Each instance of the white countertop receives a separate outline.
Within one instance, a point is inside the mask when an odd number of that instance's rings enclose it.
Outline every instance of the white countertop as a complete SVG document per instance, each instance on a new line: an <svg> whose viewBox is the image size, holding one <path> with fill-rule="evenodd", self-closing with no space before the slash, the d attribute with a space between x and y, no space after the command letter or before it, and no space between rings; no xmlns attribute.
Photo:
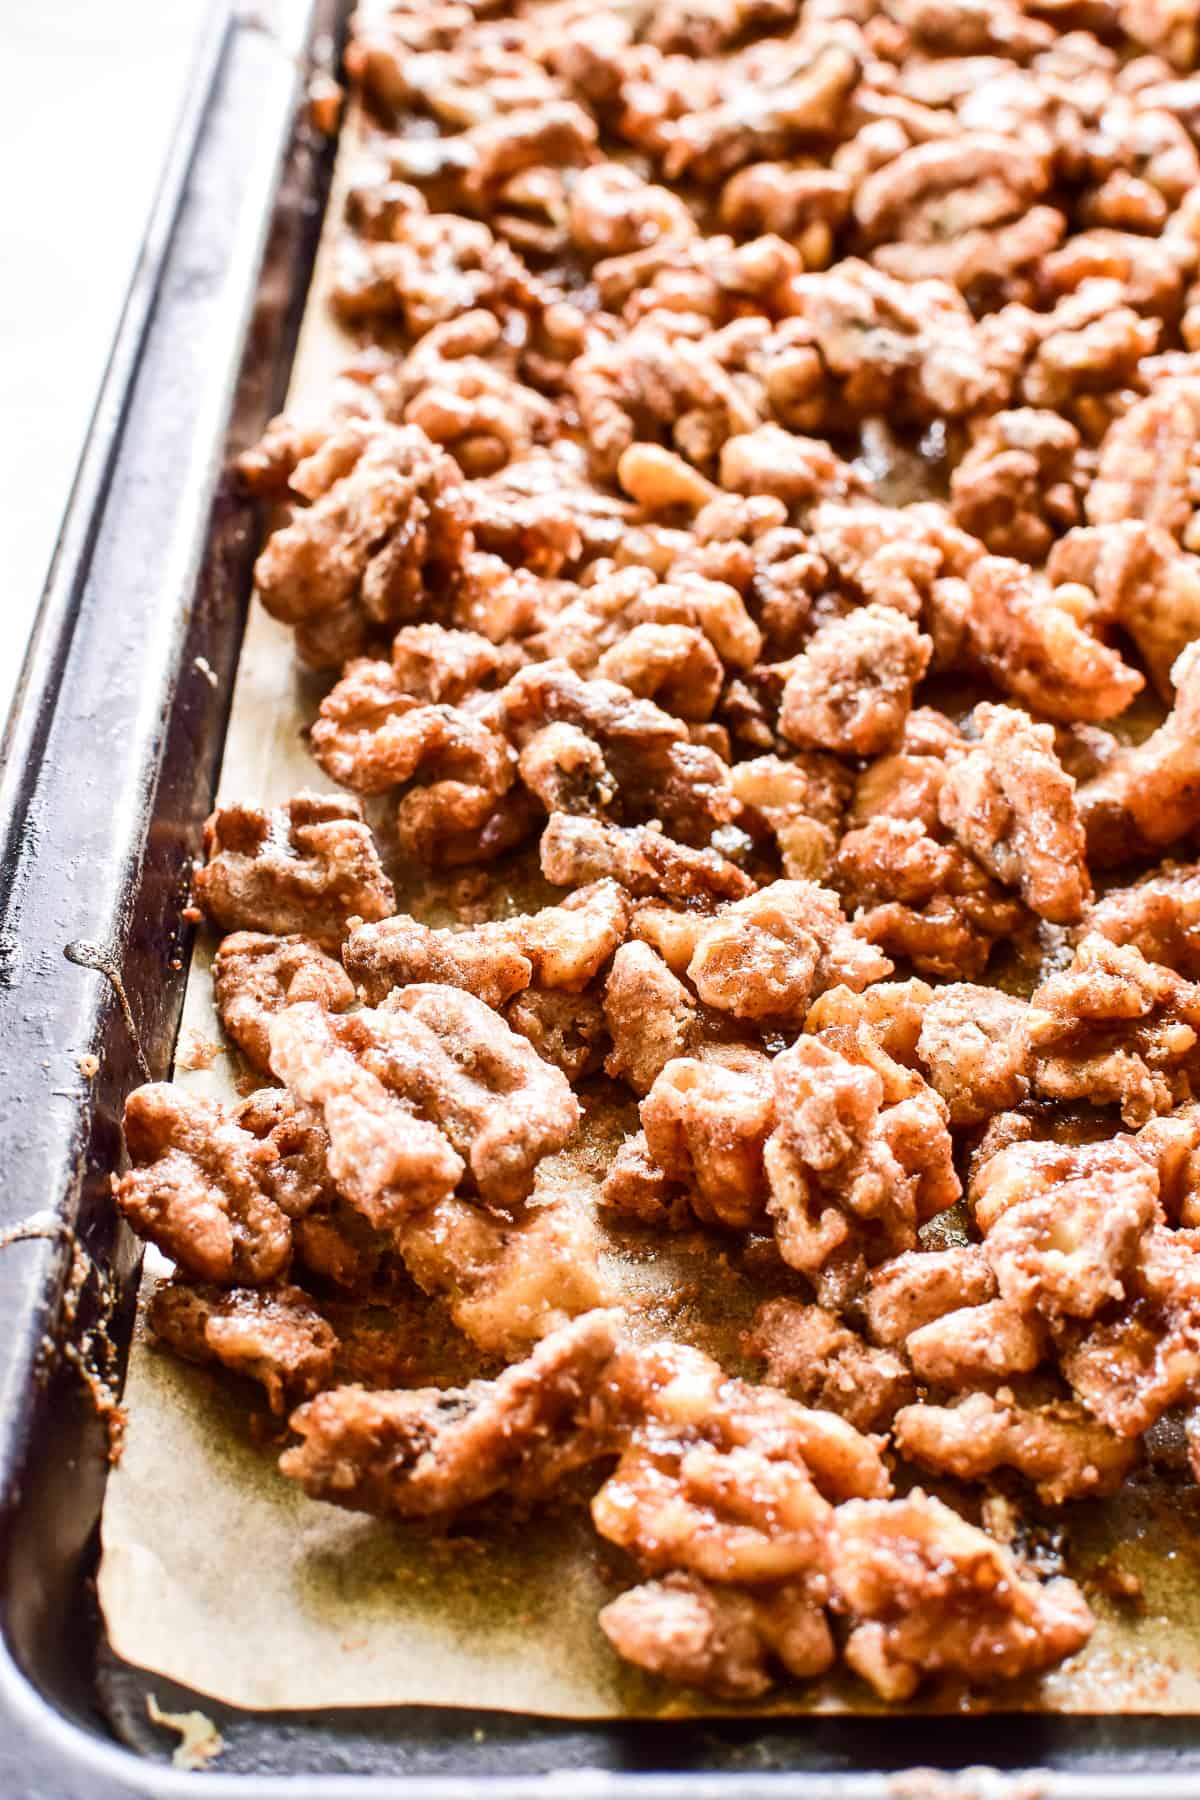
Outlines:
<svg viewBox="0 0 1200 1800"><path fill-rule="evenodd" d="M0 17L0 67L4 76L4 277L0 290L0 568L5 593L0 619L0 721L6 715L107 357L190 73L196 42L210 8L205 0L40 0L36 5L8 4Z"/></svg>

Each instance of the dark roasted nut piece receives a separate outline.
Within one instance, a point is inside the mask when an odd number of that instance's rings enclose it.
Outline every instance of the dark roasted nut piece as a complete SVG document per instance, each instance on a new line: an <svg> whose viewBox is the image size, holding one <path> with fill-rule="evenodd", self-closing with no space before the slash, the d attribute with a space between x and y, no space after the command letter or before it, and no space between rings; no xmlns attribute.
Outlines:
<svg viewBox="0 0 1200 1800"><path fill-rule="evenodd" d="M1189 1073L1196 1066L1200 1027L1200 988L1172 971L1149 962L1132 945L1118 945L1094 932L1084 937L1069 968L1048 978L1032 997L1029 1025L1035 1089L1049 1099L1119 1105L1125 1124L1139 1125L1190 1097Z"/></svg>
<svg viewBox="0 0 1200 1800"><path fill-rule="evenodd" d="M154 1335L187 1361L219 1364L264 1386L271 1410L279 1415L329 1384L339 1343L335 1332L302 1289L285 1284L260 1288L219 1288L175 1280L158 1284L147 1312Z"/></svg>
<svg viewBox="0 0 1200 1800"><path fill-rule="evenodd" d="M602 1003L591 994L580 994L535 985L520 992L503 1011L510 1027L528 1040L541 1057L574 1082L601 1069L610 1035Z"/></svg>
<svg viewBox="0 0 1200 1800"><path fill-rule="evenodd" d="M1081 1592L1072 1581L1060 1578L1041 1587L1008 1552L937 1500L918 1491L893 1502L853 1502L837 1510L830 1527L831 1574L836 1606L850 1615L854 1624L845 1651L847 1662L888 1701L909 1699L926 1673L953 1672L973 1683L986 1683L1049 1667L1083 1645L1092 1631L1094 1621Z"/></svg>
<svg viewBox="0 0 1200 1800"><path fill-rule="evenodd" d="M269 1023L272 1016L289 1004L309 1000L334 1012L344 1012L355 1000L354 985L339 962L324 953L313 939L297 935L278 937L252 932L237 932L223 938L212 967L215 1004L223 1027L256 1070L269 1074Z"/></svg>
<svg viewBox="0 0 1200 1800"><path fill-rule="evenodd" d="M916 1397L911 1373L903 1359L889 1350L872 1347L826 1308L778 1298L761 1305L742 1345L748 1353L766 1360L768 1384L779 1387L804 1404L837 1412L858 1430L866 1432L888 1428L897 1410Z"/></svg>
<svg viewBox="0 0 1200 1800"><path fill-rule="evenodd" d="M238 1125L218 1102L194 1098L169 1084L152 1084L136 1089L126 1101L124 1123L126 1142L133 1168L113 1184L117 1203L137 1233L157 1245L191 1277L223 1284L269 1282L286 1268L291 1252L290 1222L269 1191L268 1176L277 1153L270 1141L260 1141Z"/></svg>
<svg viewBox="0 0 1200 1800"><path fill-rule="evenodd" d="M606 1379L620 1347L619 1314L594 1310L545 1339L526 1361L512 1366L493 1382L476 1381L461 1389L370 1392L360 1387L333 1388L298 1410L291 1421L302 1442L282 1455L279 1468L310 1495L351 1509L401 1518L449 1519L498 1494L518 1506L546 1497L570 1471L611 1453L616 1446L609 1410L600 1403Z"/></svg>
<svg viewBox="0 0 1200 1800"><path fill-rule="evenodd" d="M206 865L197 870L194 880L195 899L212 921L226 931L249 930L284 935L296 932L322 943L336 944L344 937L349 918L378 919L393 911L394 895L358 801L302 792L270 812L239 805L220 807L205 824Z"/></svg>
<svg viewBox="0 0 1200 1800"><path fill-rule="evenodd" d="M706 847L714 831L734 821L740 811L725 762L711 750L689 740L687 726L648 699L638 698L628 688L601 678L583 680L567 664L557 661L532 665L518 672L505 689L500 701L504 729L523 752L551 725L567 724L597 745L617 817L633 824L649 816L682 840ZM589 789L586 809L594 812L593 791Z"/></svg>

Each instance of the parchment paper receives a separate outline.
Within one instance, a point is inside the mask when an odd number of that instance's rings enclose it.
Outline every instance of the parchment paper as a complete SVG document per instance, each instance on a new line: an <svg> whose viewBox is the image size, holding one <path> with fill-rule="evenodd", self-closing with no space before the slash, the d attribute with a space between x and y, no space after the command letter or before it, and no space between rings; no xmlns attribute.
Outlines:
<svg viewBox="0 0 1200 1800"><path fill-rule="evenodd" d="M229 1704L262 1710L426 1703L572 1717L645 1716L701 1711L886 1712L861 1684L841 1676L776 1694L757 1707L723 1708L672 1692L618 1660L595 1624L598 1607L637 1577L592 1531L582 1493L522 1523L440 1538L313 1503L275 1471L277 1452L243 1387L156 1350L140 1329L132 1349L125 1394L129 1424L123 1459L110 1477L103 1517L99 1592L111 1644L119 1656ZM1196 1490L1154 1482L1116 1499L1058 1514L1071 1571L1085 1579L1114 1560L1143 1584L1141 1602L1108 1598L1102 1581L1086 1581L1099 1626L1083 1654L1039 1681L1001 1691L992 1704L1025 1710L1190 1712L1200 1707L1200 1504ZM330 789L300 737L328 684L296 670L290 634L255 605L243 648L221 781L221 797L273 805L301 787ZM634 1234L605 1253L609 1273L641 1333L671 1332L739 1367L737 1336L758 1296L717 1245L699 1235L666 1248ZM332 239L359 127L348 122L288 404L313 415L350 347L322 303ZM245 1074L220 1042L208 975L213 942L202 942L193 961L175 1078L197 1090L234 1099ZM538 1182L585 1206L633 1115L629 1101L594 1099L580 1142L544 1166ZM391 1323L413 1350L412 1379L460 1380L478 1372L436 1305L413 1297L409 1314ZM965 1709L962 1694L923 1694L920 1710ZM524 878L510 876L497 908L522 904ZM397 893L400 907L430 906L429 886ZM147 1278L167 1266L151 1252Z"/></svg>

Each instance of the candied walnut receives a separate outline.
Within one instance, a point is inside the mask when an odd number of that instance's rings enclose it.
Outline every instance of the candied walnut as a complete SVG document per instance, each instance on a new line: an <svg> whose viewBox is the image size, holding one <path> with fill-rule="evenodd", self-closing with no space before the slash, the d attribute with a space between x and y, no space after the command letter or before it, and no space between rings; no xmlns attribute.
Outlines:
<svg viewBox="0 0 1200 1800"><path fill-rule="evenodd" d="M1137 308L1150 299L1177 305L1181 277L1172 258L1153 258L1153 247L1143 238L1099 231L1070 237L1063 248L1040 259L1039 280L1053 291L1072 288L1046 313L1033 313L1015 304L984 321L979 332L982 349L996 367L1010 371L1017 400L1072 416L1091 442L1103 433L1124 390L1139 387L1139 365L1155 348L1162 330L1158 319L1141 317ZM1154 271L1148 284L1138 280L1147 265ZM1114 254L1113 238L1121 241L1121 250Z"/></svg>
<svg viewBox="0 0 1200 1800"><path fill-rule="evenodd" d="M916 1490L900 1501L854 1501L836 1510L830 1526L831 1576L836 1606L854 1621L845 1651L847 1663L887 1701L911 1698L925 1675L950 1672L974 1683L988 1683L1042 1670L1070 1655L1088 1641L1094 1619L1076 1585L1065 1577L1040 1586L1006 1550L934 1498Z"/></svg>
<svg viewBox="0 0 1200 1800"><path fill-rule="evenodd" d="M328 1138L317 1114L297 1102L284 1088L271 1087L254 1092L234 1111L234 1124L266 1143L274 1156L264 1167L260 1178L273 1201L294 1224L299 1224L310 1213L337 1205L337 1197L327 1164Z"/></svg>
<svg viewBox="0 0 1200 1800"><path fill-rule="evenodd" d="M1081 436L1073 424L1056 413L1026 407L994 414L981 424L950 480L955 523L984 543L990 552L1034 564L1042 563L1057 536L1079 522L1078 457Z"/></svg>
<svg viewBox="0 0 1200 1800"><path fill-rule="evenodd" d="M500 1493L518 1507L545 1497L571 1471L608 1454L616 1447L610 1410L603 1395L621 1344L619 1314L594 1310L542 1340L526 1361L508 1368L494 1381L474 1381L463 1388L376 1392L353 1386L330 1389L294 1413L290 1422L302 1441L282 1455L279 1469L312 1497L359 1511L409 1519L449 1519Z"/></svg>
<svg viewBox="0 0 1200 1800"><path fill-rule="evenodd" d="M248 930L278 935L301 934L321 944L336 944L344 937L350 917L377 920L393 911L394 896L358 801L302 792L269 812L236 804L218 808L206 822L204 833L206 863L194 876L195 900L212 922L227 932Z"/></svg>
<svg viewBox="0 0 1200 1800"><path fill-rule="evenodd" d="M844 505L828 500L815 507L808 521L813 541L842 588L865 602L877 602L915 620L931 610L937 582L948 577L961 578L984 551L981 543L956 527L943 506L928 501L897 508L863 500Z"/></svg>
<svg viewBox="0 0 1200 1800"><path fill-rule="evenodd" d="M686 905L711 908L723 900L736 899L752 891L754 884L745 873L712 849L698 850L682 844L650 826L627 828L606 825L599 821L560 813L552 815L541 838L540 854L542 872L551 883L573 887L611 877L636 898L662 896Z"/></svg>
<svg viewBox="0 0 1200 1800"><path fill-rule="evenodd" d="M704 1002L739 1019L801 1023L815 995L838 983L859 990L891 972L890 962L849 927L834 893L811 882L778 881L724 909L699 931L687 974Z"/></svg>
<svg viewBox="0 0 1200 1800"><path fill-rule="evenodd" d="M271 1410L279 1415L329 1384L339 1341L334 1331L302 1289L286 1284L262 1288L220 1288L176 1280L158 1283L148 1309L148 1321L156 1337L189 1362L216 1363L263 1385Z"/></svg>
<svg viewBox="0 0 1200 1800"><path fill-rule="evenodd" d="M1058 925L1078 922L1091 896L1083 829L1075 804L1075 784L1057 759L1052 726L1034 723L1025 713L1011 707L982 704L974 709L973 722L980 739L949 765L939 794L939 819L965 849L998 881L1018 889L1027 907Z"/></svg>
<svg viewBox="0 0 1200 1800"><path fill-rule="evenodd" d="M395 319L410 340L478 308L490 308L501 314L511 308L533 309L541 297L539 287L515 252L484 223L449 213L432 214L405 206L395 207L383 202L390 216L379 220L374 242L349 234L337 244L330 295L334 310L347 324ZM375 201L404 192L401 185L388 183Z"/></svg>
<svg viewBox="0 0 1200 1800"><path fill-rule="evenodd" d="M244 1130L218 1102L193 1097L167 1083L136 1088L125 1103L124 1136L133 1168L113 1184L117 1204L136 1232L156 1245L190 1277L219 1284L263 1284L284 1271L291 1253L291 1228L286 1215L268 1189L267 1174L277 1155L276 1147Z"/></svg>
<svg viewBox="0 0 1200 1800"><path fill-rule="evenodd" d="M860 63L852 51L841 43L827 42L812 52L799 43L788 58L771 61L761 73L748 66L743 73L734 63L717 104L680 118L672 128L663 162L664 173L672 180L687 178L705 184L713 184L753 160L779 158L809 143L838 135L846 104L860 77Z"/></svg>
<svg viewBox="0 0 1200 1800"><path fill-rule="evenodd" d="M1066 1145L1049 1142L1016 1142L1005 1147L975 1170L969 1191L977 1222L984 1235L984 1251L1003 1298L1023 1309L1036 1309L1052 1326L1065 1318L1091 1318L1110 1301L1123 1299L1143 1235L1160 1217L1157 1170L1131 1139L1118 1137L1106 1142Z"/></svg>
<svg viewBox="0 0 1200 1800"><path fill-rule="evenodd" d="M831 878L847 909L854 909L854 930L894 958L908 960L919 973L954 978L981 975L996 942L1013 937L1028 916L1021 904L1008 896L960 847L943 845L925 831L920 819L880 815L841 839Z"/></svg>
<svg viewBox="0 0 1200 1800"><path fill-rule="evenodd" d="M883 1263L871 1271L864 1303L869 1336L876 1344L901 1350L913 1334L947 1315L963 1309L979 1309L996 1294L995 1278L980 1246L970 1245L937 1251L907 1251Z"/></svg>
<svg viewBox="0 0 1200 1800"><path fill-rule="evenodd" d="M325 698L310 732L310 745L315 758L330 777L362 794L383 794L422 774L469 784L490 795L502 794L514 779L516 759L509 743L474 712L460 705L428 702L408 692L391 663L362 659L348 663L342 677Z"/></svg>
<svg viewBox="0 0 1200 1800"><path fill-rule="evenodd" d="M1200 561L1179 552L1171 539L1135 520L1074 530L1055 547L1047 567L1048 578L1059 584L1081 583L1095 593L1092 623L1100 627L1119 626L1135 643L1157 690L1167 701L1173 697L1172 669L1180 654L1200 632Z"/></svg>
<svg viewBox="0 0 1200 1800"><path fill-rule="evenodd" d="M344 947L344 963L369 1005L377 1005L390 991L418 982L435 982L465 989L496 1009L530 984L533 966L504 924L460 929L433 930L401 913L378 923L356 925Z"/></svg>
<svg viewBox="0 0 1200 1800"><path fill-rule="evenodd" d="M994 1396L979 1391L949 1406L911 1404L896 1415L893 1429L895 1446L903 1457L935 1472L960 1480L979 1481L1000 1467L1012 1467L1034 1484L1039 1500L1055 1507L1071 1500L1115 1492L1138 1459L1138 1446L1118 1437L1086 1414L1082 1407L1069 1402L1054 1402L1034 1408L1017 1405L1010 1390L1002 1389Z"/></svg>
<svg viewBox="0 0 1200 1800"><path fill-rule="evenodd" d="M392 639L391 664L396 683L401 692L419 701L458 705L481 687L489 685L495 678L511 672L509 655L476 632L445 628L436 622L405 626Z"/></svg>
<svg viewBox="0 0 1200 1800"><path fill-rule="evenodd" d="M419 427L432 442L448 449L466 476L479 477L494 473L554 436L559 421L554 403L517 379L499 317L478 309L433 327L401 361L381 362L378 354L366 353L346 371L343 379L359 384L346 403L348 409Z"/></svg>
<svg viewBox="0 0 1200 1800"><path fill-rule="evenodd" d="M1200 1105L1190 1104L1170 1114L1154 1118L1136 1133L1134 1142L1139 1152L1149 1160L1158 1177L1160 1201L1170 1221L1189 1229L1200 1224Z"/></svg>
<svg viewBox="0 0 1200 1800"><path fill-rule="evenodd" d="M793 1580L821 1574L831 1505L851 1495L887 1495L891 1485L875 1439L864 1437L834 1414L808 1410L777 1391L730 1378L711 1359L684 1345L661 1343L637 1357L642 1414L614 1472L592 1500L592 1518L599 1533L629 1553L649 1575L680 1568L719 1583Z"/></svg>
<svg viewBox="0 0 1200 1800"><path fill-rule="evenodd" d="M424 1291L442 1299L459 1329L484 1352L510 1359L524 1355L530 1346L576 1317L608 1303L611 1297L599 1268L599 1243L591 1215L566 1200L531 1206L513 1222L453 1197L401 1221L390 1234L411 1276Z"/></svg>
<svg viewBox="0 0 1200 1800"><path fill-rule="evenodd" d="M981 1387L1035 1370L1047 1354L1046 1328L1036 1316L1002 1297L947 1313L910 1333L904 1346L914 1372L921 1382L954 1391Z"/></svg>
<svg viewBox="0 0 1200 1800"><path fill-rule="evenodd" d="M925 992L928 996L919 1010L919 1034L913 1049L914 1058L946 1105L952 1128L980 1125L998 1111L1019 1106L1029 1093L1031 1055L1027 1031L1028 1003L1001 990L965 983L956 983Z"/></svg>
<svg viewBox="0 0 1200 1800"><path fill-rule="evenodd" d="M915 1246L918 1226L953 1203L961 1192L941 1102L918 1076L900 1068L863 1032L854 1045L859 1062L813 1036L802 1037L774 1060L777 1126L766 1146L765 1160L777 1241L784 1260L813 1278L822 1304L835 1304L860 1285L867 1266Z"/></svg>
<svg viewBox="0 0 1200 1800"><path fill-rule="evenodd" d="M371 1005L378 1004L391 990L419 982L439 982L463 988L497 1009L528 985L581 992L608 961L624 936L629 920L629 899L615 882L606 879L576 890L559 905L466 928L431 930L404 914L355 928L345 943L345 964Z"/></svg>
<svg viewBox="0 0 1200 1800"><path fill-rule="evenodd" d="M1067 587L1054 588L1013 559L989 556L976 561L967 572L968 597L964 622L970 651L1003 690L1046 718L1067 723L1100 721L1120 714L1145 684L1142 677L1080 623L1079 612L1088 620L1094 603L1090 591Z"/></svg>
<svg viewBox="0 0 1200 1800"><path fill-rule="evenodd" d="M967 287L1014 219L1025 214L1048 188L1051 170L1041 145L991 132L967 131L913 145L865 176L855 189L853 214L867 241L875 246L874 264L908 281L937 276ZM1036 248L1028 260L1056 244L1064 228L1060 217L1048 222L1047 234L1035 233Z"/></svg>
<svg viewBox="0 0 1200 1800"><path fill-rule="evenodd" d="M839 169L766 162L746 166L726 182L722 190L719 211L721 224L742 238L770 232L797 243L808 269L823 267L831 258L834 233L847 219L853 189L849 176Z"/></svg>
<svg viewBox="0 0 1200 1800"><path fill-rule="evenodd" d="M599 480L613 480L629 447L666 438L689 462L710 463L726 438L752 431L762 420L758 411L707 342L669 334L648 320L617 339L594 337L570 366L568 380L584 432L593 471Z"/></svg>
<svg viewBox="0 0 1200 1800"><path fill-rule="evenodd" d="M915 1397L912 1375L903 1359L890 1351L872 1347L828 1309L785 1299L774 1299L761 1306L742 1342L746 1353L766 1360L768 1384L782 1388L801 1403L837 1412L859 1431L887 1429L896 1413Z"/></svg>
<svg viewBox="0 0 1200 1800"><path fill-rule="evenodd" d="M314 756L331 777L365 794L381 793L412 783L399 801L396 818L398 843L404 852L431 866L455 866L499 856L530 833L537 807L517 783L517 756L505 737L465 707L421 702L404 693L390 664L356 660L325 699L309 736Z"/></svg>
<svg viewBox="0 0 1200 1800"><path fill-rule="evenodd" d="M484 1202L512 1204L528 1195L539 1159L564 1144L578 1121L578 1106L563 1075L540 1060L530 1045L473 995L446 985L420 984L396 992L383 1010L364 1010L336 1020L309 1005L288 1008L271 1025L272 1066L302 1103L319 1109L330 1138L329 1168L340 1193L375 1226L385 1226L451 1195L468 1169Z"/></svg>
<svg viewBox="0 0 1200 1800"><path fill-rule="evenodd" d="M270 536L254 568L259 595L271 615L295 627L297 650L303 660L317 667L335 666L361 651L370 635L418 617L432 597L445 592L469 546L469 525L458 466L416 427L352 419L334 429L317 450L296 466L289 481L292 490L309 504Z"/></svg>
<svg viewBox="0 0 1200 1800"><path fill-rule="evenodd" d="M822 627L791 668L781 700L780 729L787 739L798 746L872 757L897 747L911 705L913 688L927 670L933 645L911 621L887 605L872 603Z"/></svg>
<svg viewBox="0 0 1200 1800"><path fill-rule="evenodd" d="M804 1582L779 1584L760 1590L715 1585L690 1574L671 1572L662 1580L642 1583L603 1607L597 1621L615 1650L623 1658L673 1683L696 1687L722 1698L740 1700L759 1698L771 1685L770 1660L774 1656L788 1673L800 1679L809 1679L830 1667L836 1653L823 1610Z"/></svg>
<svg viewBox="0 0 1200 1800"><path fill-rule="evenodd" d="M520 993L504 1009L504 1016L510 1027L528 1040L539 1055L574 1082L601 1068L610 1036L602 1002L590 995L533 985Z"/></svg>
<svg viewBox="0 0 1200 1800"><path fill-rule="evenodd" d="M853 777L835 757L818 752L807 752L785 759L775 756L762 756L735 764L731 772L732 789L745 808L760 816L776 838L785 876L791 879L822 878L830 868L836 848L837 837L853 788Z"/></svg>
<svg viewBox="0 0 1200 1800"><path fill-rule="evenodd" d="M873 1036L890 1059L909 1066L914 1065L924 1012L936 991L914 977L906 982L877 982L858 993L843 984L829 989L814 1002L805 1019L806 1034L821 1034L829 1043L854 1042L863 1027Z"/></svg>
<svg viewBox="0 0 1200 1800"><path fill-rule="evenodd" d="M632 168L609 160L581 170L570 191L568 202L568 224L573 245L589 259L626 255L663 239L674 240L695 236L698 227L688 206L670 190L643 181Z"/></svg>
<svg viewBox="0 0 1200 1800"><path fill-rule="evenodd" d="M1124 1123L1136 1126L1191 1096L1188 1081L1200 1025L1200 988L1172 971L1147 961L1132 945L1119 945L1094 932L1081 940L1070 967L1049 977L1033 994L1028 1022L1035 1089L1050 1100L1082 1100L1097 1106L1119 1104Z"/></svg>
<svg viewBox="0 0 1200 1800"><path fill-rule="evenodd" d="M718 497L720 491L680 456L653 443L633 443L621 455L616 472L619 485L646 511L652 513L685 507L690 511L698 511Z"/></svg>
<svg viewBox="0 0 1200 1800"><path fill-rule="evenodd" d="M1184 376L1157 382L1149 395L1138 400L1112 421L1100 445L1095 476L1086 498L1086 513L1091 525L1101 525L1136 519L1151 530L1163 530L1191 548L1196 548L1193 520L1200 491L1200 464L1197 460L1197 437L1200 430L1200 380Z"/></svg>
<svg viewBox="0 0 1200 1800"><path fill-rule="evenodd" d="M767 1192L762 1150L774 1123L774 1096L769 1059L759 1051L732 1048L724 1054L700 1058L685 1056L668 1061L655 1078L639 1109L648 1155L671 1183L686 1189L693 1212L702 1222L747 1230L762 1217Z"/></svg>
<svg viewBox="0 0 1200 1800"><path fill-rule="evenodd" d="M625 1219L670 1230L693 1224L694 1218L687 1195L672 1182L649 1154L644 1131L626 1137L606 1174L600 1191L600 1203L609 1212Z"/></svg>
<svg viewBox="0 0 1200 1800"><path fill-rule="evenodd" d="M1127 1303L1110 1315L1060 1334L1059 1351L1062 1370L1087 1409L1121 1437L1135 1437L1147 1430L1173 1405L1193 1403L1200 1388L1200 1262L1195 1231L1160 1227L1145 1234Z"/></svg>
<svg viewBox="0 0 1200 1800"><path fill-rule="evenodd" d="M223 1028L256 1069L269 1074L269 1023L272 1016L289 1004L307 1000L335 1012L344 1012L355 1000L354 985L340 963L325 954L313 939L297 935L278 937L252 932L237 932L224 938L214 959L212 973L216 1008Z"/></svg>
<svg viewBox="0 0 1200 1800"><path fill-rule="evenodd" d="M519 753L518 770L525 787L549 813L564 812L595 817L604 815L617 797L617 784L599 745L575 724L558 720L535 732Z"/></svg>
<svg viewBox="0 0 1200 1800"><path fill-rule="evenodd" d="M619 684L603 679L583 680L563 661L530 665L511 679L501 698L504 727L522 751L547 725L569 723L597 744L614 787L613 804L630 824L647 813L678 837L706 846L714 830L730 823L741 810L729 784L729 768L713 751L689 741L685 725L649 700L639 698Z"/></svg>
<svg viewBox="0 0 1200 1800"><path fill-rule="evenodd" d="M687 1055L699 1037L698 1007L695 998L648 943L633 940L617 949L605 987L604 1015L613 1046L605 1062L605 1071L615 1079L624 1080L638 1095L647 1094L660 1073L673 1058Z"/></svg>
<svg viewBox="0 0 1200 1800"><path fill-rule="evenodd" d="M990 363L966 302L956 288L941 280L901 281L861 261L847 258L830 271L800 276L790 283L790 307L809 329L825 378L822 414L807 421L808 430L824 423L843 431L853 419L873 416L902 417L913 422L962 417L1001 404L1005 398L1004 379Z"/></svg>
<svg viewBox="0 0 1200 1800"><path fill-rule="evenodd" d="M1133 945L1148 961L1164 965L1191 980L1200 979L1200 866L1166 863L1129 886L1111 889L1088 910L1085 927L1117 944Z"/></svg>
<svg viewBox="0 0 1200 1800"><path fill-rule="evenodd" d="M666 711L683 720L709 720L723 685L724 673L719 655L703 632L690 625L645 622L634 625L627 635L602 655L597 666L597 675L621 684L636 696L656 700Z"/></svg>
<svg viewBox="0 0 1200 1800"><path fill-rule="evenodd" d="M1193 69L1200 54L1200 11L1192 0L1118 0L1117 13L1121 28L1135 43L1163 57L1176 69L1187 72Z"/></svg>
<svg viewBox="0 0 1200 1800"><path fill-rule="evenodd" d="M823 440L799 435L774 424L764 424L751 431L729 437L720 451L720 477L722 489L741 495L774 497L793 509L833 496L842 496L860 487L854 471Z"/></svg>
<svg viewBox="0 0 1200 1800"><path fill-rule="evenodd" d="M1089 861L1095 866L1112 867L1164 849L1200 825L1200 646L1194 644L1181 653L1170 673L1176 689L1175 707L1161 726L1142 742L1115 749L1098 774L1080 784L1077 799L1086 835Z"/></svg>

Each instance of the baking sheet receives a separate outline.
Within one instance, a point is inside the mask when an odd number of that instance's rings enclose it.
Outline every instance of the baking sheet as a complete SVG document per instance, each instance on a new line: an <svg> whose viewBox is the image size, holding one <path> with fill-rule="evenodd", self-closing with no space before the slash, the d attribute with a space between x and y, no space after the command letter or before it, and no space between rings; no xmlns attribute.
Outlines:
<svg viewBox="0 0 1200 1800"><path fill-rule="evenodd" d="M445 1537L353 1515L311 1500L276 1473L274 1444L239 1386L159 1352L140 1329L132 1347L125 1397L129 1420L124 1456L108 1482L98 1588L112 1647L121 1657L227 1703L260 1710L433 1703L583 1719L723 1712L883 1712L861 1683L840 1675L773 1694L759 1705L728 1708L671 1690L619 1661L595 1624L598 1608L636 1576L591 1530L581 1494L527 1519ZM1190 1712L1200 1708L1200 1498L1196 1489L1158 1480L1056 1518L1069 1569L1085 1580L1099 1626L1083 1653L1039 1680L1001 1690L990 1705L1071 1712ZM306 753L301 735L328 683L296 669L290 632L254 607L240 664L220 788L221 797L273 805L301 787L332 787ZM635 1235L606 1241L605 1266L639 1333L667 1332L696 1343L738 1368L737 1336L760 1294L702 1233L667 1246ZM348 171L358 152L354 120L348 123L289 398L290 410L315 414L351 347L321 300ZM180 1082L207 1093L236 1099L245 1076L219 1039L208 971L214 942L201 942L193 962L176 1069ZM538 1185L585 1207L634 1109L598 1086L579 1142L543 1166ZM415 1298L397 1329L413 1351L411 1379L464 1380L477 1371L435 1304ZM423 879L398 887L398 904L437 921L438 886ZM492 895L497 910L516 905L535 878L529 866L508 869ZM1110 1597L1103 1573L1113 1560L1142 1584L1137 1603ZM928 1691L906 1710L965 1710L961 1691ZM151 1253L148 1279L166 1267Z"/></svg>

